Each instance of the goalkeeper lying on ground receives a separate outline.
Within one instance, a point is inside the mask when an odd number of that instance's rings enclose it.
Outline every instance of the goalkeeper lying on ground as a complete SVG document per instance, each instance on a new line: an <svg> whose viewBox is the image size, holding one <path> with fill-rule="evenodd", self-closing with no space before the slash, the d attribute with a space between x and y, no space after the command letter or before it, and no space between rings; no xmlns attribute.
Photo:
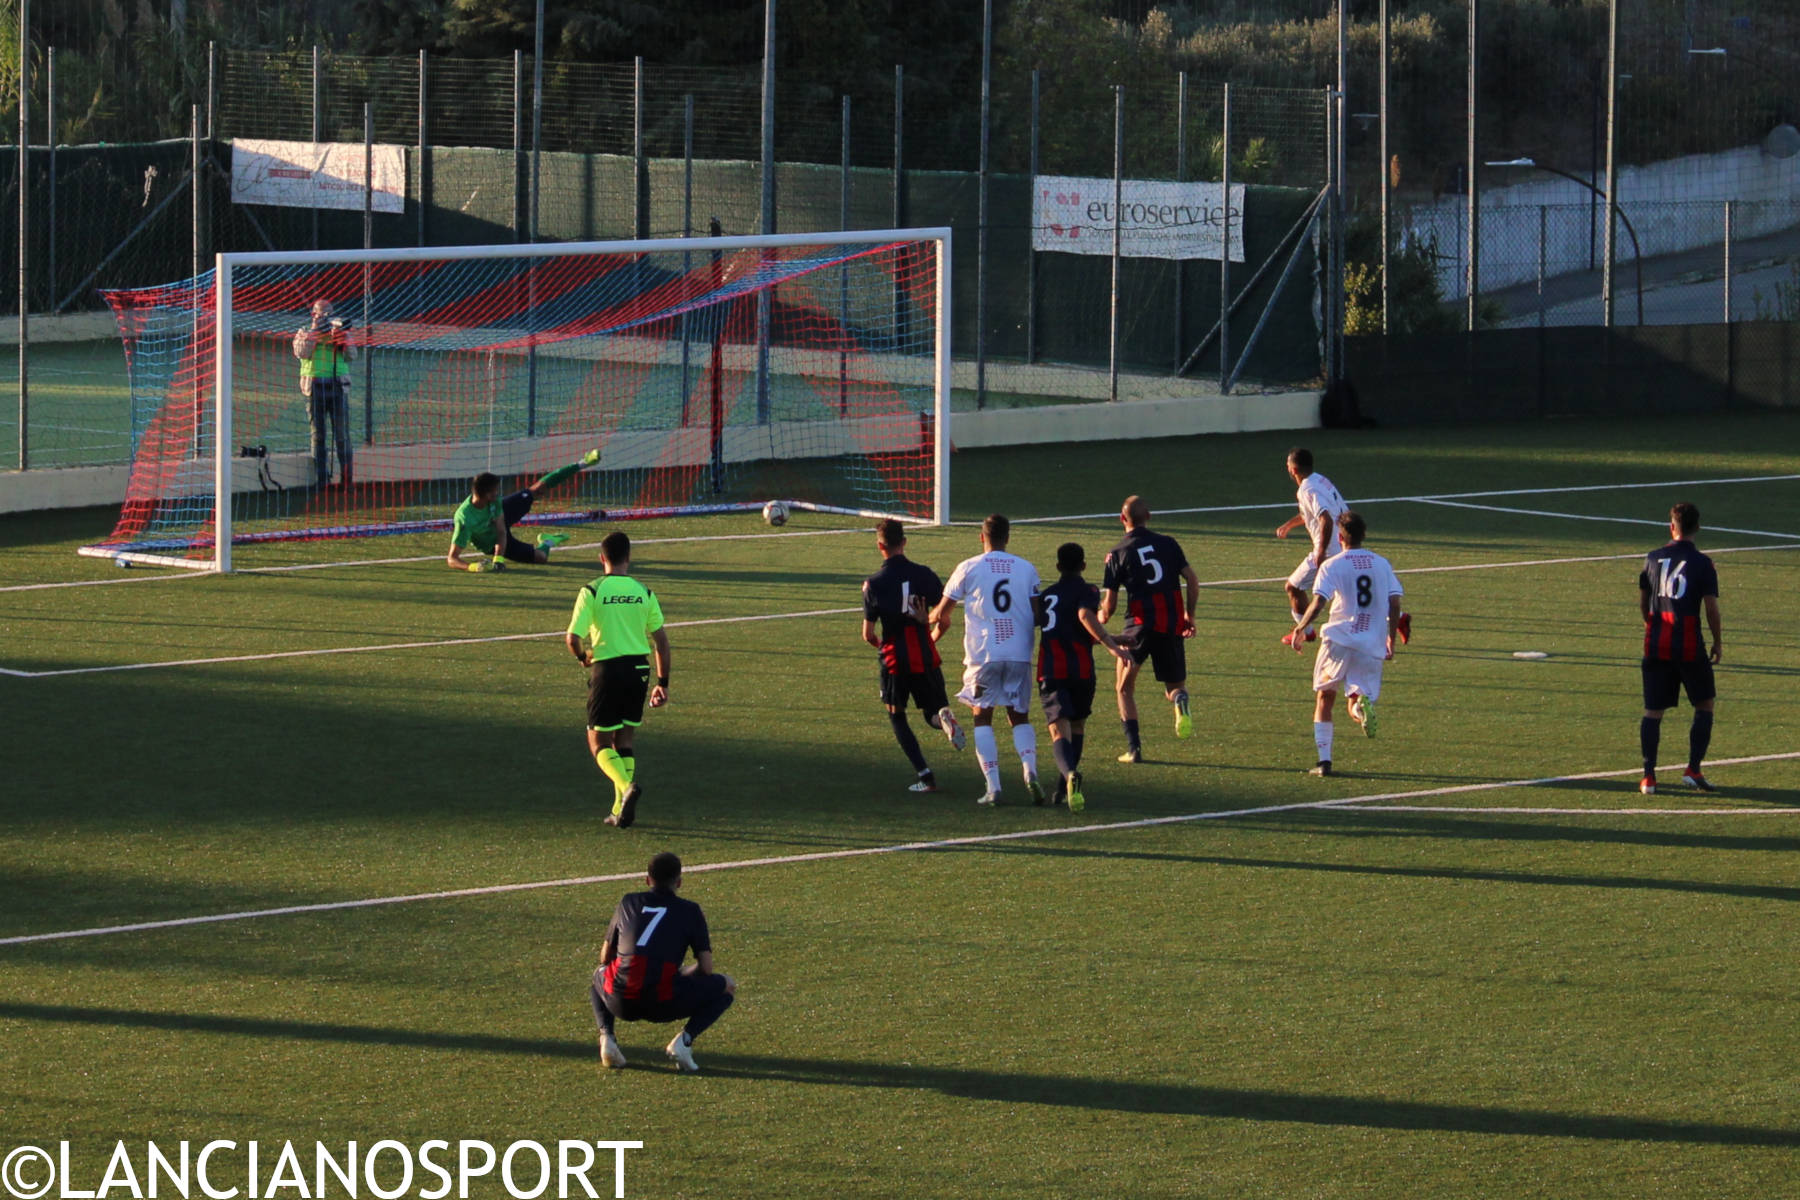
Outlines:
<svg viewBox="0 0 1800 1200"><path fill-rule="evenodd" d="M529 512L538 493L559 484L600 461L599 449L589 450L579 462L553 470L527 488L501 499L499 477L487 471L473 477L471 495L461 503L454 514L451 544L446 556L446 564L453 569L479 572L502 569L506 560L524 563L547 563L550 551L570 538L567 533L547 532L539 535L533 547L514 536L510 529ZM471 548L482 556L467 561L463 554ZM603 510L589 513L590 520L604 519Z"/></svg>

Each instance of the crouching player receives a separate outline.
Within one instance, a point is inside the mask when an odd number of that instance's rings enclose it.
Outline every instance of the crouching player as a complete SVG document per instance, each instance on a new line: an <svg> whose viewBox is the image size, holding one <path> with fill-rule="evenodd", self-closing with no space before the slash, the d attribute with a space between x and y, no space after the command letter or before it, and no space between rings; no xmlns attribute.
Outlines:
<svg viewBox="0 0 1800 1200"><path fill-rule="evenodd" d="M1092 647L1098 641L1122 664L1130 664L1132 655L1099 622L1100 591L1082 577L1086 565L1083 547L1075 543L1063 543L1057 550L1058 581L1040 594L1036 606L1041 635L1037 674L1040 696L1052 740L1052 749L1061 779L1052 803L1066 803L1072 813L1083 811L1085 800L1080 769L1086 719L1090 717L1096 692L1096 678Z"/></svg>
<svg viewBox="0 0 1800 1200"><path fill-rule="evenodd" d="M682 862L676 855L664 851L651 858L645 882L649 890L623 896L610 922L590 989L590 999L599 1029L600 1060L605 1068L623 1068L627 1063L614 1035L617 1020L662 1023L684 1020L686 1024L665 1049L681 1071L699 1070L690 1050L695 1039L721 1017L734 1001L735 984L730 976L715 972L708 925L700 905L677 896L682 880ZM696 961L683 966L690 949Z"/></svg>
<svg viewBox="0 0 1800 1200"><path fill-rule="evenodd" d="M1305 611L1296 615L1294 633L1301 635L1328 604L1330 617L1321 630L1313 683L1316 694L1314 732L1318 761L1309 773L1316 776L1332 775L1333 709L1339 689L1346 690L1348 712L1371 738L1377 731L1376 705L1379 697L1384 662L1392 658L1399 631L1403 590L1390 564L1381 556L1362 548L1367 526L1361 515L1347 509L1336 520L1345 549L1325 562L1313 585L1314 593ZM1289 641L1298 653L1305 641L1302 635Z"/></svg>

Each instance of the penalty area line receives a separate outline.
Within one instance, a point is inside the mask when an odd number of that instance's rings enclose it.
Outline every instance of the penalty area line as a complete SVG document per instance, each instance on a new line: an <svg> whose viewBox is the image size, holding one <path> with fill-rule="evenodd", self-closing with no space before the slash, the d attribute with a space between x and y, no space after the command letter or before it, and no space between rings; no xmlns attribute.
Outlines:
<svg viewBox="0 0 1800 1200"><path fill-rule="evenodd" d="M1716 808L1712 809L1638 808L1567 808L1397 805L1371 805L1351 810L1358 812L1379 812L1445 814L1562 815L1699 816L1767 816L1800 815L1800 808Z"/></svg>
<svg viewBox="0 0 1800 1200"><path fill-rule="evenodd" d="M1637 774L1637 768L1631 768L1423 789L1045 829L1036 829L686 865L683 875L797 865L890 855L956 849L1065 836L1117 832L1307 810L1338 810L1354 805L1606 779ZM641 870L610 874L482 886L361 899L295 905L5 937L0 939L0 947L216 924L280 916L301 915L601 884L641 881ZM1797 759L1800 751L1714 760L1714 767Z"/></svg>

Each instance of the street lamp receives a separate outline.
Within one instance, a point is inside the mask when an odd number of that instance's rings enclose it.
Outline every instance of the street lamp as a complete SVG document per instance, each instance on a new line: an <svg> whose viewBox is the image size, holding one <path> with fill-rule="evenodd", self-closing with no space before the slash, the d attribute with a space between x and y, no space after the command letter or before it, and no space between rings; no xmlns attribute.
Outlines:
<svg viewBox="0 0 1800 1200"><path fill-rule="evenodd" d="M1628 217L1620 206L1610 201L1604 192L1579 176L1556 167L1541 163L1530 157L1521 157L1511 160L1487 162L1483 165L1490 167L1512 167L1537 169L1574 182L1590 192L1607 205L1611 212L1616 213L1631 239L1633 245L1636 280L1636 300L1637 322L1640 326L1644 323L1642 258L1641 245L1634 228Z"/></svg>

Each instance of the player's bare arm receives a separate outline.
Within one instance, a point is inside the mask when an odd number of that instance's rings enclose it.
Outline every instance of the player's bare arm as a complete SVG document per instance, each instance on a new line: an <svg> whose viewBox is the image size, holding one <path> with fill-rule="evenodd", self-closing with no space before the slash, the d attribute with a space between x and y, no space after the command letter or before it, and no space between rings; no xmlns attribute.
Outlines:
<svg viewBox="0 0 1800 1200"><path fill-rule="evenodd" d="M1109 622L1116 611L1117 605L1118 593L1116 589L1104 589L1101 594L1101 600L1097 615L1099 620L1103 624Z"/></svg>
<svg viewBox="0 0 1800 1200"><path fill-rule="evenodd" d="M1304 523L1304 515L1296 512L1296 515L1276 528L1275 535L1278 539L1284 540L1297 528L1301 527Z"/></svg>
<svg viewBox="0 0 1800 1200"><path fill-rule="evenodd" d="M1395 649L1397 642L1402 605L1402 597L1395 595L1390 595L1388 605L1387 634L1385 656L1386 660L1392 660L1395 655Z"/></svg>
<svg viewBox="0 0 1800 1200"><path fill-rule="evenodd" d="M865 618L862 622L862 638L869 646L879 649L881 645L876 623Z"/></svg>
<svg viewBox="0 0 1800 1200"><path fill-rule="evenodd" d="M1709 595L1702 598L1703 605L1711 636L1710 661L1716 665L1722 662L1722 622L1718 597Z"/></svg>
<svg viewBox="0 0 1800 1200"><path fill-rule="evenodd" d="M1328 601L1326 597L1315 593L1303 614L1297 619L1294 627L1296 631L1304 629L1311 625L1323 611ZM1302 652L1305 644L1302 638L1293 638L1291 644L1296 653Z"/></svg>
<svg viewBox="0 0 1800 1200"><path fill-rule="evenodd" d="M652 708L660 708L668 703L668 689L671 672L672 658L670 642L665 631L660 628L651 633L656 679L649 693L649 703Z"/></svg>
<svg viewBox="0 0 1800 1200"><path fill-rule="evenodd" d="M948 628L951 614L956 606L956 601L950 597L945 595L930 612L930 620L937 632L935 636L941 637L942 631Z"/></svg>
<svg viewBox="0 0 1800 1200"><path fill-rule="evenodd" d="M1193 637L1195 633L1194 615L1197 611L1199 592L1199 582L1196 570L1189 564L1183 568L1182 573L1185 583L1186 614L1181 632L1184 637Z"/></svg>
<svg viewBox="0 0 1800 1200"><path fill-rule="evenodd" d="M565 645L578 663L584 666L592 665L586 645L578 635L571 633L565 633Z"/></svg>
<svg viewBox="0 0 1800 1200"><path fill-rule="evenodd" d="M1095 609L1084 607L1078 610L1078 619L1087 632L1121 663L1130 663L1130 653L1105 628Z"/></svg>
<svg viewBox="0 0 1800 1200"><path fill-rule="evenodd" d="M1334 525L1333 513L1320 512L1316 528L1312 530L1312 555L1315 565L1323 565L1327 557L1326 551L1331 539Z"/></svg>

